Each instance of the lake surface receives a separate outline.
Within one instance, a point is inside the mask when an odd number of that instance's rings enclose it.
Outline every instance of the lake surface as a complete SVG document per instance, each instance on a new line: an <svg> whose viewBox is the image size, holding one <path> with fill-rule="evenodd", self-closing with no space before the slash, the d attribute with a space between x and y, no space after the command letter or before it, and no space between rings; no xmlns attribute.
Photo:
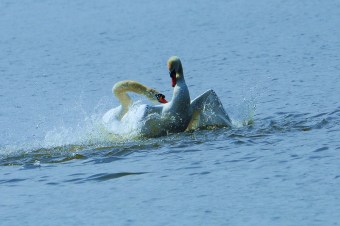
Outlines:
<svg viewBox="0 0 340 226"><path fill-rule="evenodd" d="M283 225L340 225L340 28L340 2L335 0L269 1L222 0L210 1L199 0L190 2L145 0L51 1L40 0L14 1L0 0L0 225ZM208 89L214 89L235 124L233 128L204 129L148 139L135 138L127 136L117 137L100 128L101 117L108 110L119 105L111 92L114 83L128 79L135 80L160 91L171 100L172 88L165 61L172 55L180 56L183 64L185 77L192 99ZM253 123L243 127L242 122L251 120ZM135 95L134 100L144 102L143 98Z"/></svg>

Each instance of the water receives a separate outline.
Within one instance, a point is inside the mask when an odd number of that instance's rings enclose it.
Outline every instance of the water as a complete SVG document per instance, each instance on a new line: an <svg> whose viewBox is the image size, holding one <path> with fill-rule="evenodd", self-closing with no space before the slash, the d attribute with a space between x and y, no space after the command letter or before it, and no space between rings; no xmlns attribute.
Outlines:
<svg viewBox="0 0 340 226"><path fill-rule="evenodd" d="M17 2L2 0L0 4L1 21L0 62L0 225L212 225L340 225L340 197L340 155L339 55L340 49L338 22L340 18L340 4L337 0L319 1L203 1L186 2L178 1L97 1L93 2L73 1L36 1L30 0ZM186 80L192 99L210 88L214 89L237 126L231 129L221 128L201 130L148 139L116 136L101 130L100 118L108 110L119 104L110 92L114 82L127 79L135 80L161 91L171 100L172 91L165 61L172 55L178 55L182 60ZM250 120L254 122L244 127L243 122ZM135 100L146 101L135 95Z"/></svg>

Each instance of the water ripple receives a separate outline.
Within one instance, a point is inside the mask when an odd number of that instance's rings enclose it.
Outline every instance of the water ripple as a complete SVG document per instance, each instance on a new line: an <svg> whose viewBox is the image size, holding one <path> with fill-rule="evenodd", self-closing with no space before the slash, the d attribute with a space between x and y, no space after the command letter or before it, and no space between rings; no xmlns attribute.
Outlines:
<svg viewBox="0 0 340 226"><path fill-rule="evenodd" d="M63 182L70 183L83 183L91 181L103 182L109 180L116 179L122 177L136 175L146 174L148 172L120 172L118 173L101 173L92 175L87 177L83 177L73 178L68 180L64 180ZM74 173L73 175L69 175L73 177L74 177Z"/></svg>

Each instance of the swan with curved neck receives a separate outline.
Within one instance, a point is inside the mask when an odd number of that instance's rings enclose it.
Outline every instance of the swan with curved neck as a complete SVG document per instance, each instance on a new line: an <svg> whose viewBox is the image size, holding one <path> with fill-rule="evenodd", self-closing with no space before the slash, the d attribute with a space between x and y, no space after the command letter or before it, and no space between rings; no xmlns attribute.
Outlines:
<svg viewBox="0 0 340 226"><path fill-rule="evenodd" d="M149 88L135 81L130 80L126 80L124 81L118 82L113 86L112 91L116 97L117 97L121 104L122 108L117 117L120 121L124 115L128 112L129 108L129 107L132 103L132 99L131 98L127 93L128 92L132 92L146 96L151 102L156 103L167 103L166 99L165 101L165 96L156 90L154 89Z"/></svg>
<svg viewBox="0 0 340 226"><path fill-rule="evenodd" d="M132 99L126 92L132 92L146 96L151 102L156 103L167 103L165 96L156 90L147 87L135 81L127 80L118 82L113 86L112 90L113 94L117 97L121 104L121 105L106 112L102 118L105 127L111 128L110 124L114 121L121 121L128 111L132 103Z"/></svg>

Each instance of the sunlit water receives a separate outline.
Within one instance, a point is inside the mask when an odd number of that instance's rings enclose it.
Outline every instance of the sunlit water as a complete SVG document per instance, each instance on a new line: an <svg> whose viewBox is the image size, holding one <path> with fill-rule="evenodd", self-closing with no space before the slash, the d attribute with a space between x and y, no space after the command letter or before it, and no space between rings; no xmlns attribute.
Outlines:
<svg viewBox="0 0 340 226"><path fill-rule="evenodd" d="M1 20L0 64L0 225L271 225L340 225L340 219L340 103L340 31L337 26L340 19L340 3L336 1L232 1L114 1L17 1L0 1ZM117 135L107 132L100 122L105 112L119 104L110 91L114 83L126 79L136 80L165 94L171 100L172 88L165 61L172 55L178 55L182 60L186 80L192 99L209 89L214 89L234 123L234 128L209 128L154 138L142 138L132 134ZM144 98L134 95L136 103L148 103Z"/></svg>

